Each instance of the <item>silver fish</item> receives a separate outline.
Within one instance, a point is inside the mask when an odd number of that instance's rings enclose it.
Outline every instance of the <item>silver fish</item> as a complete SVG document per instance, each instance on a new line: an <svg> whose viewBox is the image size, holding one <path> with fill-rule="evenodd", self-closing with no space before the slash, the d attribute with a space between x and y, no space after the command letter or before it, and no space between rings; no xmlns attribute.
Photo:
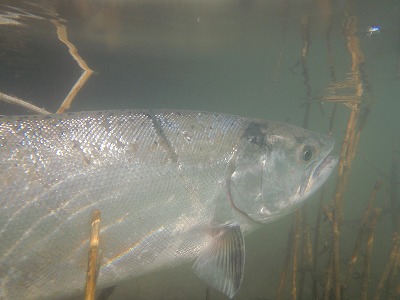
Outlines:
<svg viewBox="0 0 400 300"><path fill-rule="evenodd" d="M193 270L207 283L232 298L242 283L245 257L244 234L291 212L325 182L338 160L328 156L334 146L334 140L327 136L282 123L249 119L231 115L190 111L144 110L89 112L0 118L0 299L38 299L62 297L81 293L84 287L87 264L91 214L97 208L102 214L100 238L101 262L98 278L98 287L110 286L121 280L194 260Z"/></svg>

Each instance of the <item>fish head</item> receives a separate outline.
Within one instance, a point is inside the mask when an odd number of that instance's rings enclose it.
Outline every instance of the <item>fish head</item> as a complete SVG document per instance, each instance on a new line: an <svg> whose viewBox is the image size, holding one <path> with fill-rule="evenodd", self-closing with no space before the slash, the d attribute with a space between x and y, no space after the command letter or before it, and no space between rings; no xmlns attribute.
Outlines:
<svg viewBox="0 0 400 300"><path fill-rule="evenodd" d="M233 164L228 182L228 193L233 207L255 221L264 223L272 221L289 213L298 207L326 181L337 163L337 159L329 155L334 147L335 141L331 137L287 124L274 122L254 121L247 128L242 136Z"/></svg>

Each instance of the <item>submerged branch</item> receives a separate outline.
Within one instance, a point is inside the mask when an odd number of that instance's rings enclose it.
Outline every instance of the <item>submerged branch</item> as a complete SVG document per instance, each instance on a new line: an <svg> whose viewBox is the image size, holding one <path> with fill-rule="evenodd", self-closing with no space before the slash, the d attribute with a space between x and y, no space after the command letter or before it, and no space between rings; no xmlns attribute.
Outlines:
<svg viewBox="0 0 400 300"><path fill-rule="evenodd" d="M69 108L75 97L79 91L84 85L88 79L89 79L93 72L89 67L85 61L78 53L78 51L74 44L69 41L67 34L66 26L62 24L57 20L53 18L52 22L56 27L57 31L57 35L58 39L68 47L70 54L73 58L78 64L80 68L84 71L78 80L72 88L57 111L57 113L62 113Z"/></svg>
<svg viewBox="0 0 400 300"><path fill-rule="evenodd" d="M50 112L49 112L44 109L38 107L26 101L16 97L5 94L0 92L0 100L5 102L8 103L19 106L30 111L41 114L50 114Z"/></svg>
<svg viewBox="0 0 400 300"><path fill-rule="evenodd" d="M98 263L99 257L99 241L100 219L101 214L99 210L95 210L92 215L91 230L89 256L88 263L88 267L86 279L85 300L94 300L95 298L96 284L99 267Z"/></svg>

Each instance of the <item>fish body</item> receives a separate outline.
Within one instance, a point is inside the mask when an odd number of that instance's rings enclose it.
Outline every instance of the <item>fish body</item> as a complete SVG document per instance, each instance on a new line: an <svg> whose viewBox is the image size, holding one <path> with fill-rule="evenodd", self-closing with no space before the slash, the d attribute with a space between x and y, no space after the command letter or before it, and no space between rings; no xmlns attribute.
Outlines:
<svg viewBox="0 0 400 300"><path fill-rule="evenodd" d="M207 283L232 297L240 286L243 276L245 250L243 235L294 210L326 180L336 162L329 154L335 145L332 138L283 123L256 120L223 114L189 111L144 110L89 112L0 118L0 299L41 299L62 297L82 293L86 276L91 216L94 210L101 210L100 241L101 260L97 283L99 287L107 287L121 280L194 260L194 271Z"/></svg>

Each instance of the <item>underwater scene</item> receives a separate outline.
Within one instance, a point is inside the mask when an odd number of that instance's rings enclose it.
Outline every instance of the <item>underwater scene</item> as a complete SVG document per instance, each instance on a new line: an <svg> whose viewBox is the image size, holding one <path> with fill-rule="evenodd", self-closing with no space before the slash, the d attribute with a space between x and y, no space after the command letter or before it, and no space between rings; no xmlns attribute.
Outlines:
<svg viewBox="0 0 400 300"><path fill-rule="evenodd" d="M0 299L223 299L286 300L400 299L400 68L400 2L395 0L74 0L0 0L0 207ZM100 129L106 138L99 142Z"/></svg>

